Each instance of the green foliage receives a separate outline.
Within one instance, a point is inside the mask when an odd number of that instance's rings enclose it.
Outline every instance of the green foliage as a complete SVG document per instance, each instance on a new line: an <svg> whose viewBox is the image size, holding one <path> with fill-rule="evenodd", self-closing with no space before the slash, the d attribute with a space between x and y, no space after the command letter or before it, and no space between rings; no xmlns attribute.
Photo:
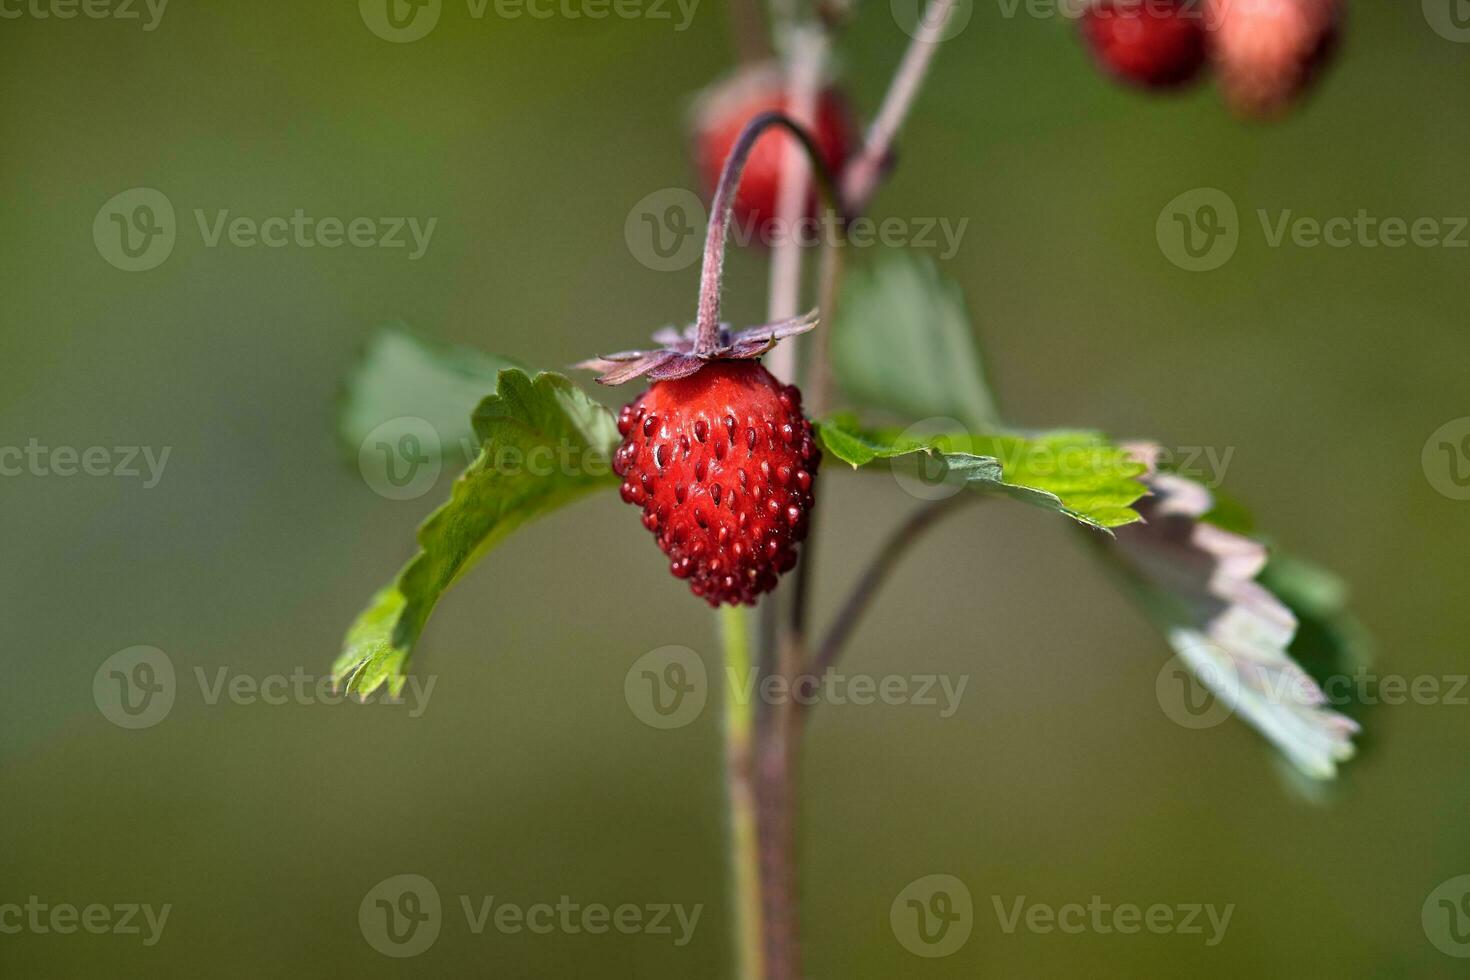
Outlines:
<svg viewBox="0 0 1470 980"><path fill-rule="evenodd" d="M1291 656L1331 696L1333 709L1366 726L1377 687L1366 672L1373 658L1371 635L1349 610L1347 585L1334 574L1310 562L1274 550L1258 581L1291 609L1299 624L1288 649ZM1303 778L1295 768L1284 768L1281 775L1290 791L1318 804L1330 802L1334 798L1321 781ZM1372 728L1355 738L1359 757L1373 749Z"/></svg>
<svg viewBox="0 0 1470 980"><path fill-rule="evenodd" d="M948 417L971 429L994 430L998 420L960 288L942 277L931 260L896 250L881 257L871 268L851 270L842 292L832 336L833 368L842 389L855 405L910 419Z"/></svg>
<svg viewBox="0 0 1470 980"><path fill-rule="evenodd" d="M378 593L347 633L343 651L333 666L334 681L353 695L364 698L385 682L396 695L404 682L404 670L431 611L444 591L517 527L597 489L618 484L609 464L619 438L613 417L560 374L541 373L534 380L515 369L500 372L497 391L482 401L473 416L473 431L481 447L479 457L455 480L450 500L432 514L418 532L419 551L390 586Z"/></svg>
<svg viewBox="0 0 1470 980"><path fill-rule="evenodd" d="M1291 610L1300 625L1288 650L1316 681L1323 684L1330 678L1344 676L1367 666L1372 659L1371 640L1365 628L1349 611L1347 584L1337 575L1318 565L1282 551L1267 537L1256 530L1253 516L1243 503L1214 490L1214 507L1202 520L1219 527L1257 540L1269 548L1270 558L1257 580Z"/></svg>
<svg viewBox="0 0 1470 980"><path fill-rule="evenodd" d="M500 370L519 367L515 362L472 349L434 342L415 335L398 325L382 328L371 340L347 381L339 415L339 436L346 450L355 454L373 430L388 421L405 418L423 418L439 435L439 445L422 448L449 456L458 445L474 445L471 413L488 392L494 391Z"/></svg>
<svg viewBox="0 0 1470 980"><path fill-rule="evenodd" d="M1297 617L1298 628L1289 649L1293 657L1320 683L1326 684L1330 678L1350 676L1368 665L1372 658L1371 643L1366 630L1348 610L1348 592L1345 583L1333 573L1308 561L1273 550L1270 559L1257 580L1280 599ZM1356 714L1354 705L1341 706L1351 714Z"/></svg>
<svg viewBox="0 0 1470 980"><path fill-rule="evenodd" d="M1341 683L1366 662L1362 632L1346 613L1346 590L1338 579L1316 566L1270 551L1268 543L1249 531L1254 522L1244 505L1212 493L1188 478L1163 474L1149 480L1158 496L1144 509L1151 522L1118 535L1108 552L1126 572L1134 595L1163 631L1179 660L1231 711L1266 737L1290 764L1288 783L1292 790L1316 801L1326 798L1313 784L1338 777L1340 764L1354 757L1359 729L1352 694L1359 686Z"/></svg>
<svg viewBox="0 0 1470 980"><path fill-rule="evenodd" d="M1212 493L1214 507L1200 519L1227 531L1249 537L1256 536L1253 516L1243 503L1215 489Z"/></svg>
<svg viewBox="0 0 1470 980"><path fill-rule="evenodd" d="M901 460L921 466L925 483L952 481L971 489L1003 493L1030 504L1054 510L1089 526L1107 530L1140 520L1131 505L1147 492L1138 478L1146 471L1143 465L1130 459L1125 451L1096 434L1085 432L1050 432L1031 435L947 433L928 435L862 428L850 417L837 417L818 423L818 434L828 453L856 468L882 460Z"/></svg>

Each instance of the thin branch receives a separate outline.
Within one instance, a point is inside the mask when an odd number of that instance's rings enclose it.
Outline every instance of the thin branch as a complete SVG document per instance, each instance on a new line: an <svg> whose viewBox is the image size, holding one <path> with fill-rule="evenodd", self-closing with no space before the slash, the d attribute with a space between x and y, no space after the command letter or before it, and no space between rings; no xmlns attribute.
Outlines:
<svg viewBox="0 0 1470 980"><path fill-rule="evenodd" d="M767 322L777 322L798 312L803 252L794 230L810 192L810 172L799 147L787 143L777 204L777 227L789 230L774 245L768 289ZM788 51L786 105L796 120L811 132L816 116L817 94L828 51L828 42L823 32L787 23ZM782 592L770 596L759 606L760 630L760 658L758 680L775 672L777 645L783 641L779 625ZM798 381L795 344L782 344L773 349L766 358L766 366L778 378L790 384ZM810 540L803 548L802 561L795 573L797 594L805 593L805 573L810 564ZM759 724L764 724L766 709L762 704Z"/></svg>
<svg viewBox="0 0 1470 980"><path fill-rule="evenodd" d="M864 211L882 176L896 135L911 108L955 11L955 0L928 0L920 25L897 70L876 116L868 131L862 151L843 170L839 215L844 223ZM818 307L826 325L815 340L818 345L809 374L809 410L815 418L825 413L832 388L830 344L843 267L836 241L826 243L820 274ZM883 563L896 561L907 543L892 541L859 583L860 591L866 584L868 592L852 595L817 654L818 672L836 658L873 591L878 588L887 570ZM927 514L923 509L911 519L918 533L946 509L936 508L939 513ZM801 623L805 611L799 607L793 611L793 623ZM795 574L801 577L808 563L804 561ZM804 598L806 589L797 589Z"/></svg>
<svg viewBox="0 0 1470 980"><path fill-rule="evenodd" d="M762 900L762 938L765 949L765 980L799 980L802 975L799 918L797 840L797 768L800 727L796 701L788 697L774 704L765 726L759 732L756 754L756 792ZM790 691L803 655L796 637L788 634L782 641L776 671L785 681L785 690Z"/></svg>
<svg viewBox="0 0 1470 980"><path fill-rule="evenodd" d="M809 167L800 147L789 141L784 144L774 228L775 237L769 283L768 322L777 322L799 314L803 249L796 230L806 212L810 189ZM818 92L827 53L827 43L824 33L811 26L792 27L787 42L785 109L797 123L809 132L815 132ZM796 344L778 345L767 358L767 368L785 383L797 383Z"/></svg>
<svg viewBox="0 0 1470 980"><path fill-rule="evenodd" d="M878 185L893 140L916 95L953 10L954 0L930 0L917 36L903 60L859 156L844 175L843 187L836 186L808 132L816 113L817 92L829 42L823 34L795 26L795 0L772 0L773 21L788 44L790 90L786 102L796 119L777 113L762 113L747 123L726 163L712 203L701 278L695 352L707 354L717 345L720 331L720 295L726 238L741 174L756 139L768 126L782 125L795 135L816 173L826 202L844 228L850 215L860 211ZM764 980L797 980L801 975L796 854L796 774L802 719L800 701L792 696L782 705L758 704L754 721L754 798L756 813L761 911L759 940L764 947ZM848 597L814 660L818 675L834 663L874 593L907 548L939 517L958 506L961 498L953 497L921 507L885 545ZM780 674L791 693L807 661L806 629L812 538L807 539L796 575L789 630L779 630L777 593L767 597L760 607L762 644L756 688L769 673ZM769 303L772 322L793 315L799 304L802 252L794 232L808 196L807 174L793 147L786 153L777 211L787 231L773 259ZM836 300L842 265L836 242L826 242L820 275L819 308L829 322ZM809 373L815 389L811 411L824 410L829 386L826 344L822 345ZM785 381L797 380L793 353L773 358L772 370ZM742 944L753 934L742 929Z"/></svg>
<svg viewBox="0 0 1470 980"><path fill-rule="evenodd" d="M773 675L777 667L777 649L780 639L779 592L771 592L758 604L758 644L759 656L757 665L756 682ZM763 731L768 722L770 707L765 699L759 699L756 717L757 731Z"/></svg>
<svg viewBox="0 0 1470 980"><path fill-rule="evenodd" d="M808 675L818 678L836 663L871 600L902 557L918 540L923 532L943 517L973 499L971 494L961 492L940 500L929 502L916 509L887 539L847 596L810 664Z"/></svg>
<svg viewBox="0 0 1470 980"><path fill-rule="evenodd" d="M920 89L954 11L956 0L929 0L917 30L889 87L878 113L869 128L862 152L844 169L843 196L854 214L862 212L875 190L887 163L893 142Z"/></svg>
<svg viewBox="0 0 1470 980"><path fill-rule="evenodd" d="M816 332L812 340L815 345L804 380L806 391L805 398L809 414L818 420L826 415L834 386L831 361L832 332L837 320L837 313L841 282L844 267L842 249L836 241L824 244L818 271L818 307L825 328Z"/></svg>
<svg viewBox="0 0 1470 980"><path fill-rule="evenodd" d="M763 922L761 926L767 980L797 980L801 973L796 848L796 717L790 704L777 704L761 715L757 781ZM800 304L803 251L796 229L806 211L811 182L807 162L795 142L785 142L776 210L776 230L768 293L768 321L775 322L797 315ZM818 93L827 54L827 37L817 29L792 24L784 35L787 88L784 105L796 122L809 133L814 131ZM804 545L791 599L793 620L790 634L782 634L777 624L781 599L771 595L761 612L771 618L773 629L772 670L788 680L796 675L804 656L801 617L812 562L810 537ZM798 375L795 344L785 344L771 351L767 366L778 379L794 384Z"/></svg>
<svg viewBox="0 0 1470 980"><path fill-rule="evenodd" d="M806 411L812 418L821 418L826 414L828 397L831 389L830 339L842 269L841 247L837 241L827 240L823 245L819 270L818 308L826 326L814 339L816 346L808 362L805 381L807 386ZM801 544L801 560L794 572L789 619L789 630L804 659L807 621L810 602L812 569L816 566L813 552L818 534L814 518L807 540Z"/></svg>
<svg viewBox="0 0 1470 980"><path fill-rule="evenodd" d="M726 160L711 205L711 211L704 250L697 318L695 354L706 355L719 345L721 290L726 240L741 177L756 140L770 127L780 127L789 131L800 143L817 175L819 186L828 202L837 202L835 183L809 133L783 113L770 111L757 114L745 126Z"/></svg>
<svg viewBox="0 0 1470 980"><path fill-rule="evenodd" d="M726 749L726 782L729 817L729 858L733 874L737 980L761 980L763 956L760 858L753 750L753 705L742 697L742 683L750 668L746 611L738 607L721 607L720 631L724 653L724 714Z"/></svg>

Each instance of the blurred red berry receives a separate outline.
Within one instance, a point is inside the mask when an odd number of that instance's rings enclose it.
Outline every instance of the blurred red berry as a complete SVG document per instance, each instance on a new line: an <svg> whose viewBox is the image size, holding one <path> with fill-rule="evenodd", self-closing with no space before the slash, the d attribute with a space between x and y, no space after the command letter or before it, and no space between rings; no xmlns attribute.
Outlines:
<svg viewBox="0 0 1470 980"><path fill-rule="evenodd" d="M1101 68L1119 79L1138 86L1157 89L1178 87L1196 78L1208 58L1203 14L1197 6L1166 0L1102 0L1085 11L1080 24L1084 38Z"/></svg>
<svg viewBox="0 0 1470 980"><path fill-rule="evenodd" d="M1240 114L1260 117L1278 114L1309 86L1326 62L1335 44L1341 6L1338 0L1210 0L1209 15L1214 60L1226 100Z"/></svg>
<svg viewBox="0 0 1470 980"><path fill-rule="evenodd" d="M796 565L798 544L806 535L820 453L813 440L811 426L802 414L799 390L781 384L755 360L714 360L687 377L657 382L621 411L617 425L624 438L614 457L613 468L623 478L622 499L642 509L644 526L654 534L676 577L688 580L691 591L713 605L747 603L775 587L778 576Z"/></svg>
<svg viewBox="0 0 1470 980"><path fill-rule="evenodd" d="M696 105L694 117L695 161L707 194L713 194L726 160L746 123L764 110L789 112L784 79L779 71L765 66L745 69L710 88ZM782 168L790 145L794 145L796 139L782 129L770 129L758 139L749 157L735 201L734 216L741 229L753 229L754 239L769 245L773 237ZM829 88L819 92L812 135L824 162L835 176L859 143L858 126L846 100L837 90ZM816 214L817 194L814 187L803 212L808 219Z"/></svg>

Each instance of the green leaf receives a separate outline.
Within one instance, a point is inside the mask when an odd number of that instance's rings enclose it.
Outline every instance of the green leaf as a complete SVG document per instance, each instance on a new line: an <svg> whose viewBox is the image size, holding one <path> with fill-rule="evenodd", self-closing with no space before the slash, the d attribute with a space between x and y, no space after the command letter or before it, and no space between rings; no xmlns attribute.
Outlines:
<svg viewBox="0 0 1470 980"><path fill-rule="evenodd" d="M824 448L832 455L856 468L881 460L908 459L922 467L924 482L955 482L971 489L1004 493L1028 503L1051 509L1096 528L1109 529L1140 520L1132 505L1148 491L1139 479L1146 466L1129 458L1128 453L1094 433L1065 431L1030 435L946 433L931 435L861 428L853 419L842 415L819 423L817 429Z"/></svg>
<svg viewBox="0 0 1470 980"><path fill-rule="evenodd" d="M534 380L515 369L500 372L497 392L481 402L473 417L473 431L481 447L478 458L455 480L450 500L431 515L418 532L419 553L402 570L393 584L381 591L348 631L343 651L333 666L334 682L356 696L364 698L385 682L396 696L405 681L404 670L427 619L443 592L517 527L597 489L617 485L619 479L611 472L610 457L620 438L613 417L560 374L541 373Z"/></svg>
<svg viewBox="0 0 1470 980"><path fill-rule="evenodd" d="M1289 648L1292 655L1314 679L1323 685L1333 678L1350 677L1372 661L1371 639L1366 629L1349 611L1347 586L1339 577L1318 565L1273 549L1269 561L1257 580L1290 609L1298 621L1298 629ZM1355 717L1362 706L1350 704L1339 706Z"/></svg>
<svg viewBox="0 0 1470 980"><path fill-rule="evenodd" d="M1354 742L1359 758L1373 750L1372 730L1366 727L1378 691L1367 673L1373 658L1372 639L1365 627L1349 610L1347 586L1339 577L1318 565L1273 549L1268 563L1257 579L1290 609L1299 624L1288 649L1292 658L1328 693L1334 710L1365 726ZM1330 803L1334 797L1322 781L1304 778L1297 768L1286 766L1279 770L1289 790L1317 804Z"/></svg>
<svg viewBox="0 0 1470 980"><path fill-rule="evenodd" d="M1213 491L1214 505L1212 510L1201 518L1202 521L1243 536L1255 536L1255 527L1253 518L1249 510L1239 501L1217 489Z"/></svg>
<svg viewBox="0 0 1470 980"><path fill-rule="evenodd" d="M870 269L853 269L848 276L837 309L832 338L833 367L842 389L855 404L910 419L948 416L970 429L996 429L997 415L959 286L943 278L932 261L897 250L881 257Z"/></svg>
<svg viewBox="0 0 1470 980"><path fill-rule="evenodd" d="M346 382L338 419L339 436L346 451L355 455L374 432L386 424L406 419L424 419L439 438L421 447L427 457L452 458L461 453L467 462L477 449L470 414L486 395L494 390L500 370L519 367L515 362L468 348L439 343L416 336L400 325L385 327L373 337Z"/></svg>
<svg viewBox="0 0 1470 980"><path fill-rule="evenodd" d="M1200 519L1222 529L1254 539L1269 547L1270 557L1257 580L1291 610L1299 625L1288 651L1318 683L1325 684L1331 679L1349 675L1366 667L1372 660L1372 640L1367 630L1349 610L1347 585L1341 578L1322 566L1279 550L1268 536L1258 533L1252 515L1245 505L1218 490L1212 491L1214 507ZM1361 705L1345 705L1347 713L1357 718L1361 713Z"/></svg>
<svg viewBox="0 0 1470 980"><path fill-rule="evenodd" d="M1135 596L1163 631L1176 656L1223 705L1264 735L1306 781L1335 779L1341 764L1354 756L1360 727L1324 682L1337 669L1328 663L1311 664L1321 637L1313 633L1327 622L1343 623L1345 591L1340 582L1316 567L1271 554L1265 541L1223 525L1249 526L1249 514L1239 504L1230 503L1217 523L1219 498L1195 480L1162 470L1145 478L1154 494L1138 505L1148 522L1117 533L1106 552L1126 569ZM1142 446L1140 457L1156 456L1157 446Z"/></svg>

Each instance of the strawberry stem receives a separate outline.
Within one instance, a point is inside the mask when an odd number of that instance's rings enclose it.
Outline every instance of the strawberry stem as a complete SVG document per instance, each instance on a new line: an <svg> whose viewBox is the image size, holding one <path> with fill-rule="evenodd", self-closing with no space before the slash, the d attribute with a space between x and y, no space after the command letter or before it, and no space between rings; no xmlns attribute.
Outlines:
<svg viewBox="0 0 1470 980"><path fill-rule="evenodd" d="M753 752L754 702L743 696L743 684L752 669L746 609L724 605L720 611L720 633L725 656L724 711L730 851L735 907L736 980L761 980L763 959L760 858Z"/></svg>
<svg viewBox="0 0 1470 980"><path fill-rule="evenodd" d="M774 110L755 115L745 126L726 160L711 205L711 211L703 257L694 355L708 358L720 345L720 326L721 290L726 240L741 177L750 154L758 138L769 128L780 127L789 131L800 143L812 165L825 201L841 215L842 211L836 192L836 185L810 134L790 117Z"/></svg>
<svg viewBox="0 0 1470 980"><path fill-rule="evenodd" d="M956 0L929 0L915 34L891 82L877 115L868 130L863 149L844 170L842 184L843 198L859 211L865 207L883 175L893 141L922 85L935 54L945 38L950 19L955 13Z"/></svg>
<svg viewBox="0 0 1470 980"><path fill-rule="evenodd" d="M815 132L822 76L830 45L827 35L813 25L792 26L785 35L785 94L782 108L801 125ZM767 321L775 322L796 316L800 311L801 276L803 243L798 235L788 233L776 236L771 254ZM783 147L776 205L777 228L793 230L806 212L811 193L811 182L805 157L798 144L788 141ZM798 383L796 345L781 345L773 349L765 362L768 370L785 383Z"/></svg>
<svg viewBox="0 0 1470 980"><path fill-rule="evenodd" d="M762 980L795 980L801 976L795 847L797 798L796 764L805 720L795 701L782 705L760 705L754 717L753 743L745 726L751 723L750 705L727 704L727 768L730 791L732 856L735 861L738 977L748 980L753 969ZM951 18L956 0L928 0L922 23L892 82L860 153L844 169L839 190L807 132L793 119L777 111L759 114L746 125L726 161L713 201L704 253L694 354L707 358L720 343L720 297L726 236L744 167L757 138L770 126L782 126L794 134L811 162L826 204L838 213L842 226L865 207L885 173L894 137L910 109ZM769 596L760 609L760 649L757 683L774 674L797 683L806 663L806 615L814 534L802 546L787 630L778 626L777 595ZM911 543L954 504L948 501L920 509L887 544L855 587L813 660L819 674L834 662L881 583ZM822 43L804 41L789 4L773 4L780 34L794 50L791 101L799 115L825 53ZM801 252L791 243L773 258L770 320L779 320L799 288ZM843 265L835 243L824 247L819 292L819 311L829 320L836 302ZM813 414L825 410L830 371L824 333L809 371ZM781 217L788 218L805 194L800 180L783 179ZM730 662L750 662L743 628L734 657L726 643ZM754 856L748 834L753 802L756 827ZM752 923L751 888L755 889L760 921ZM752 954L752 942L764 955Z"/></svg>

